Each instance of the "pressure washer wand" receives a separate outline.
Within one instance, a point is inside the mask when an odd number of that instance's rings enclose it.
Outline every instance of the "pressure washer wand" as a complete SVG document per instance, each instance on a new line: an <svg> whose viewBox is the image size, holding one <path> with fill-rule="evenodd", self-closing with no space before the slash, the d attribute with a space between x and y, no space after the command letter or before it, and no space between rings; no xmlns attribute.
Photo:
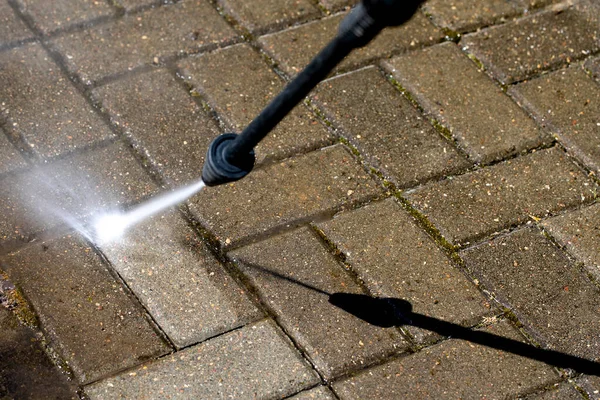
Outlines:
<svg viewBox="0 0 600 400"><path fill-rule="evenodd" d="M362 0L347 16L340 24L337 35L281 93L245 128L241 134L228 133L218 136L209 147L202 173L202 179L207 186L214 186L238 180L244 177L252 170L255 160L254 147L322 80L353 50L368 44L384 27L401 25L412 17L423 0Z"/></svg>

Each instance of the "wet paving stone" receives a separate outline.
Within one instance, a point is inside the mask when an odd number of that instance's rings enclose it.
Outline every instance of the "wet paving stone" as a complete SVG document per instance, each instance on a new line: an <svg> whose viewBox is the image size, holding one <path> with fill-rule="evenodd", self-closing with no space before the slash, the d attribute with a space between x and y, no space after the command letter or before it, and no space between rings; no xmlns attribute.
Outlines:
<svg viewBox="0 0 600 400"><path fill-rule="evenodd" d="M202 399L283 398L318 383L318 378L293 347L291 342L280 332L273 322L267 320L218 337L139 368L88 386L85 390L90 399L124 398L151 399L159 395L165 398L172 398L176 397Z"/></svg>
<svg viewBox="0 0 600 400"><path fill-rule="evenodd" d="M450 1L436 0L430 0L424 4L425 11L432 16L435 23L439 26L445 27L457 32L471 31L483 26L489 25L503 21L524 11L520 4L516 1L496 0L489 0L473 2L468 0L454 0Z"/></svg>
<svg viewBox="0 0 600 400"><path fill-rule="evenodd" d="M470 163L465 160L448 141L444 140L422 115L395 89L386 80L375 68L368 68L356 72L339 76L321 83L315 92L313 98L320 106L326 114L367 160L369 164L374 166L399 187L409 187L424 181L460 171L469 167Z"/></svg>
<svg viewBox="0 0 600 400"><path fill-rule="evenodd" d="M413 354L367 370L357 375L332 384L336 392L342 399L387 399L412 398L430 399L453 398L508 398L515 397L528 388L533 388L555 380L556 376L551 368L540 362L485 346L456 339L451 339ZM505 321L483 329L486 332L516 340L524 341Z"/></svg>
<svg viewBox="0 0 600 400"><path fill-rule="evenodd" d="M555 135L564 146L585 164L600 174L600 122L598 118L600 114L600 86L596 85L580 67L572 67L546 75L511 88L511 92L538 121L543 126Z"/></svg>
<svg viewBox="0 0 600 400"><path fill-rule="evenodd" d="M595 361L600 360L600 339L598 335L600 328L600 290L586 278L578 266L574 264L553 244L538 231L533 229L524 229L468 250L461 254L468 267L493 294L503 304L513 310L536 340L552 349Z"/></svg>
<svg viewBox="0 0 600 400"><path fill-rule="evenodd" d="M474 161L484 163L504 158L541 145L545 140L549 140L523 110L519 107L490 79L452 43L445 43L402 56L386 62L386 67L399 82L423 108L447 129Z"/></svg>
<svg viewBox="0 0 600 400"><path fill-rule="evenodd" d="M241 132L284 87L284 83L267 65L261 56L247 45L237 45L189 59L181 63L184 77L194 86L196 90L204 95L223 121L236 133ZM306 107L300 104L256 147L257 161L261 162L271 159L280 159L298 152L304 152L332 143L334 138Z"/></svg>
<svg viewBox="0 0 600 400"><path fill-rule="evenodd" d="M45 354L39 339L35 336L31 330L22 325L12 313L0 304L0 396L4 399L78 399L77 388L67 378L50 360Z"/></svg>
<svg viewBox="0 0 600 400"><path fill-rule="evenodd" d="M580 59L583 56L600 50L600 21L597 10L574 6L565 10L556 11L550 10L505 24L489 28L464 37L461 44L467 52L471 53L484 64L491 74L503 84L508 84L528 78L541 71Z"/></svg>
<svg viewBox="0 0 600 400"><path fill-rule="evenodd" d="M429 184L405 194L408 201L427 217L446 239L456 245L467 244L471 241L516 225L525 223L530 220L547 216L566 208L590 201L594 198L597 187L559 148L554 148L543 150L440 182Z"/></svg>
<svg viewBox="0 0 600 400"><path fill-rule="evenodd" d="M551 387L540 393L538 393L526 397L527 400L583 400L584 398L572 385L566 382L561 383L552 385Z"/></svg>
<svg viewBox="0 0 600 400"><path fill-rule="evenodd" d="M117 242L100 245L101 250L116 270L150 313L161 328L178 348L185 347L239 327L261 317L259 313L235 282L227 275L214 257L196 235L175 212L169 212L142 222L127 233L123 239Z"/></svg>
<svg viewBox="0 0 600 400"><path fill-rule="evenodd" d="M159 70L120 80L95 90L94 94L101 102L103 107L109 114L112 121L130 137L142 154L146 155L167 180L173 184L189 183L199 179L207 148L212 140L220 133L216 124L191 98L170 73L164 70Z"/></svg>
<svg viewBox="0 0 600 400"><path fill-rule="evenodd" d="M291 400L335 400L335 398L331 391L327 387L323 386L318 387L298 394L289 398Z"/></svg>
<svg viewBox="0 0 600 400"><path fill-rule="evenodd" d="M597 243L600 243L600 204L597 204L555 217L543 222L543 225L550 233L561 245L566 247L567 251L585 264L586 268L600 280L600 248Z"/></svg>
<svg viewBox="0 0 600 400"><path fill-rule="evenodd" d="M247 275L262 299L276 314L278 321L299 346L305 351L316 367L326 378L330 379L406 348L406 344L397 330L393 327L383 328L372 325L329 303L330 294L339 293L363 294L360 288L326 250L314 233L304 228L235 251L230 256L239 263L243 273Z"/></svg>
<svg viewBox="0 0 600 400"><path fill-rule="evenodd" d="M41 46L35 43L0 53L0 79L3 83L0 87L0 114L6 125L14 134L23 137L32 150L45 158L50 158L114 136L111 131L77 90Z"/></svg>
<svg viewBox="0 0 600 400"><path fill-rule="evenodd" d="M0 3L0 48L6 45L28 39L33 38L33 33L29 30L25 24L14 12L7 0L2 0Z"/></svg>
<svg viewBox="0 0 600 400"><path fill-rule="evenodd" d="M352 268L376 296L401 299L410 302L414 312L450 322L469 326L478 323L482 316L489 311L490 306L478 290L450 261L425 232L418 228L412 218L396 204L394 200L389 199L379 203L373 204L357 210L340 214L330 221L318 225L323 231L328 239L341 251ZM430 332L418 328L407 326L408 331L420 342L431 338Z"/></svg>
<svg viewBox="0 0 600 400"><path fill-rule="evenodd" d="M309 20L322 15L312 0L261 0L257 2L248 3L243 0L219 0L219 4L246 28L251 32L256 33L264 32L273 29L280 29L291 24Z"/></svg>
<svg viewBox="0 0 600 400"><path fill-rule="evenodd" d="M40 324L52 345L73 371L80 382L85 383L133 366L145 360L167 353L170 349L159 336L147 320L141 308L132 301L119 282L115 280L92 249L77 236L66 236L55 240L39 243L4 257L0 262L12 281L21 288L37 314Z"/></svg>
<svg viewBox="0 0 600 400"><path fill-rule="evenodd" d="M6 136L3 130L0 128L0 174L2 174L12 170L22 168L26 166L27 164L25 160L20 153L17 148L12 145Z"/></svg>
<svg viewBox="0 0 600 400"><path fill-rule="evenodd" d="M202 223L212 231L223 245L233 245L250 236L264 233L277 227L294 225L311 219L320 214L334 212L344 206L376 196L382 192L377 183L365 173L349 151L343 145L336 145L254 171L242 180L231 184L205 189L189 201L192 210Z"/></svg>
<svg viewBox="0 0 600 400"><path fill-rule="evenodd" d="M52 45L62 54L69 69L80 76L83 82L89 84L104 77L124 72L145 65L160 63L166 58L197 52L232 42L236 35L226 22L208 2L203 0L184 0L173 4L155 8L133 15L128 15L116 21L99 25L85 31L63 35L53 40Z"/></svg>
<svg viewBox="0 0 600 400"><path fill-rule="evenodd" d="M344 13L274 34L262 36L258 41L263 49L279 63L279 67L291 76L295 75L300 72L321 49L336 35L340 23L346 14ZM370 44L354 51L337 67L335 71L346 71L368 63L376 59L388 57L393 54L403 52L439 41L443 38L443 33L433 26L423 14L417 13L409 22L397 28L386 29Z"/></svg>
<svg viewBox="0 0 600 400"><path fill-rule="evenodd" d="M31 17L36 28L46 34L56 30L79 24L102 17L110 16L115 14L115 9L109 5L109 2L96 0L55 0L51 1L43 0L17 0L22 12Z"/></svg>

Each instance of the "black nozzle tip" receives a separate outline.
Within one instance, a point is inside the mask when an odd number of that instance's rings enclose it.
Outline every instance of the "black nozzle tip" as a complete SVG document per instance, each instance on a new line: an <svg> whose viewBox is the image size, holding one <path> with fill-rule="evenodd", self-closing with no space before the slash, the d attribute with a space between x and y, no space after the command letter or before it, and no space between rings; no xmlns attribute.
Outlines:
<svg viewBox="0 0 600 400"><path fill-rule="evenodd" d="M227 161L227 155L228 147L231 143L239 135L232 133L227 133L221 135L214 139L208 149L202 172L202 179L207 186L215 186L236 181L246 176L253 168L255 160L255 155L253 151L236 159L234 163Z"/></svg>

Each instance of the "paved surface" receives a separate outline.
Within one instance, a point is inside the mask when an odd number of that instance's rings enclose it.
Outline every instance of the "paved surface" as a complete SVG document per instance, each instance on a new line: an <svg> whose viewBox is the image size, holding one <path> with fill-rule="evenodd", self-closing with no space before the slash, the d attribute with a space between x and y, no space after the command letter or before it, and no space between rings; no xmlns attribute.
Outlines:
<svg viewBox="0 0 600 400"><path fill-rule="evenodd" d="M131 207L158 193L198 179L207 145L219 132L240 131L334 34L351 0L179 0L0 0L0 399L169 399L423 399L600 399L600 74L600 4L595 0L429 0L407 25L386 31L370 45L352 54L258 146L258 167L243 181L202 191L180 206L142 222L116 243L96 244L72 226L106 209Z"/></svg>

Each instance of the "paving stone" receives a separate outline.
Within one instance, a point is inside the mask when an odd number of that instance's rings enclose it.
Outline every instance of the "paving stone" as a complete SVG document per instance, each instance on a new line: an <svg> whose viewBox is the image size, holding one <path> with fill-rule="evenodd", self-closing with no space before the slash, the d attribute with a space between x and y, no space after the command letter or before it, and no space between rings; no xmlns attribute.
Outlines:
<svg viewBox="0 0 600 400"><path fill-rule="evenodd" d="M319 4L329 11L334 11L346 8L353 6L359 2L359 0L319 0Z"/></svg>
<svg viewBox="0 0 600 400"><path fill-rule="evenodd" d="M474 325L489 309L489 305L473 284L458 270L435 244L391 198L380 203L373 204L354 211L341 214L330 221L319 225L326 235L346 257L352 268L376 296L399 298L410 302L415 312L450 322L467 325ZM420 342L427 338L429 332L413 327L407 328Z"/></svg>
<svg viewBox="0 0 600 400"><path fill-rule="evenodd" d="M44 166L0 179L0 187L11 187L10 191L0 190L0 202L3 212L0 221L0 249L3 241L18 240L27 241L32 239L36 233L54 227L59 224L75 224L78 219L83 219L101 211L130 204L148 196L156 191L156 187L124 145L117 143L107 147L77 154Z"/></svg>
<svg viewBox="0 0 600 400"><path fill-rule="evenodd" d="M101 100L104 109L111 115L111 120L127 133L142 152L146 154L169 181L175 184L188 183L199 179L207 148L213 139L220 133L214 121L198 106L173 77L166 70L158 70L115 82L96 90L94 94Z"/></svg>
<svg viewBox="0 0 600 400"><path fill-rule="evenodd" d="M568 9L559 11L550 10L498 26L492 27L464 37L461 43L466 51L476 56L486 67L494 77L504 84L508 84L525 79L542 70L553 68L564 63L569 63L580 58L584 55L600 50L600 21L596 11L587 11L582 7L573 7Z"/></svg>
<svg viewBox="0 0 600 400"><path fill-rule="evenodd" d="M54 0L50 2L46 0L17 0L23 12L30 16L33 20L36 28L47 34L58 29L63 29L73 25L81 24L87 21L106 16L114 15L114 10L107 1L89 0Z"/></svg>
<svg viewBox="0 0 600 400"><path fill-rule="evenodd" d="M582 400L583 398L579 392L570 384L566 382L561 383L552 385L551 387L544 391L540 393L526 397L527 400Z"/></svg>
<svg viewBox="0 0 600 400"><path fill-rule="evenodd" d="M527 149L539 146L548 139L522 109L516 104L463 54L454 43L445 43L393 59L385 66L427 112L447 128L474 161L485 163L519 153Z"/></svg>
<svg viewBox="0 0 600 400"><path fill-rule="evenodd" d="M169 4L171 0L113 0L113 4L117 5L119 7L124 8L128 12L144 7L162 4Z"/></svg>
<svg viewBox="0 0 600 400"><path fill-rule="evenodd" d="M584 263L590 272L600 279L600 249L597 244L600 243L600 203L597 204L544 221L543 225L558 241L562 245L579 260Z"/></svg>
<svg viewBox="0 0 600 400"><path fill-rule="evenodd" d="M600 377L596 376L585 376L580 378L575 382L579 385L584 389L590 400L600 400Z"/></svg>
<svg viewBox="0 0 600 400"><path fill-rule="evenodd" d="M424 4L425 11L432 16L437 25L445 27L458 32L472 31L480 27L497 23L522 12L523 8L516 1L496 0L488 0L475 2L471 2L467 0L455 0L449 1L435 0L431 0Z"/></svg>
<svg viewBox="0 0 600 400"><path fill-rule="evenodd" d="M438 133L401 94L389 84L374 67L365 69L328 80L319 85L314 95L314 99L354 145L368 161L399 187L409 187L426 180L457 172L462 168L471 166L454 148L451 144L443 139Z"/></svg>
<svg viewBox="0 0 600 400"><path fill-rule="evenodd" d="M468 266L493 293L498 300L514 311L534 337L552 349L596 361L600 359L600 340L598 336L600 329L600 292L563 253L539 232L531 229L524 229L472 249L467 250L461 254Z"/></svg>
<svg viewBox="0 0 600 400"><path fill-rule="evenodd" d="M5 257L2 262L2 267L14 283L20 287L35 309L41 325L54 348L69 365L81 383L89 382L135 365L144 360L164 354L170 350L146 319L140 307L135 304L124 291L119 282L115 280L92 249L77 236L66 236L55 240L36 244Z"/></svg>
<svg viewBox="0 0 600 400"><path fill-rule="evenodd" d="M120 73L145 65L162 62L165 58L201 51L232 42L236 34L206 0L183 0L175 4L162 6L133 15L129 15L116 21L96 26L88 30L65 35L57 38L52 42L54 47L64 55L67 66L87 84L109 75Z"/></svg>
<svg viewBox="0 0 600 400"><path fill-rule="evenodd" d="M249 3L242 0L219 0L219 2L225 10L236 18L245 28L254 33L258 33L273 29L279 29L296 22L300 22L315 18L321 15L319 10L311 0L262 0L258 2Z"/></svg>
<svg viewBox="0 0 600 400"><path fill-rule="evenodd" d="M528 9L534 9L544 7L549 5L556 4L563 2L565 0L520 0L524 7Z"/></svg>
<svg viewBox="0 0 600 400"><path fill-rule="evenodd" d="M585 68L589 70L594 78L595 79L600 83L600 57L596 57L596 58L589 59L585 64Z"/></svg>
<svg viewBox="0 0 600 400"><path fill-rule="evenodd" d="M540 123L557 136L560 142L571 152L596 172L600 172L600 123L598 119L600 112L600 86L594 84L590 78L581 68L568 68L524 83L512 88L511 92Z"/></svg>
<svg viewBox="0 0 600 400"><path fill-rule="evenodd" d="M383 328L372 325L331 304L328 294L339 293L362 294L361 289L326 250L317 237L306 228L298 230L235 251L231 255L240 265L242 272L248 276L262 299L276 314L280 324L299 346L304 349L316 367L326 378L330 379L396 352L407 347L400 334L394 327Z"/></svg>
<svg viewBox="0 0 600 400"><path fill-rule="evenodd" d="M556 379L551 368L540 362L502 351L456 339L451 339L432 347L426 348L414 354L365 371L353 377L333 383L336 392L342 399L388 399L411 398L429 399L454 398L507 398L514 397L529 387L534 387ZM524 341L506 322L485 328L486 332L517 340Z"/></svg>
<svg viewBox="0 0 600 400"><path fill-rule="evenodd" d="M238 286L225 272L203 243L174 211L151 218L135 227L120 241L100 246L101 250L159 325L177 347L185 347L241 326L260 317L259 313L246 297Z"/></svg>
<svg viewBox="0 0 600 400"><path fill-rule="evenodd" d="M328 388L324 386L319 386L319 387L298 394L289 398L289 400L335 400L334 396Z"/></svg>
<svg viewBox="0 0 600 400"><path fill-rule="evenodd" d="M0 88L0 114L9 128L17 135L21 135L33 150L46 158L55 156L113 136L112 132L88 104L83 97L62 73L59 68L40 45L33 43L0 54L0 81L5 82Z"/></svg>
<svg viewBox="0 0 600 400"><path fill-rule="evenodd" d="M347 149L341 145L336 145L254 171L241 181L204 190L190 200L190 207L200 220L216 235L223 245L234 244L249 236L263 233L279 226L290 226L310 219L320 214L329 213L357 201L366 200L381 193L376 182L366 175Z"/></svg>
<svg viewBox="0 0 600 400"><path fill-rule="evenodd" d="M2 129L0 129L0 174L5 173L14 169L25 167L27 164L24 159L19 152L9 141Z"/></svg>
<svg viewBox="0 0 600 400"><path fill-rule="evenodd" d="M466 244L471 241L518 224L522 224L531 219L545 217L568 207L587 202L594 198L596 186L575 164L571 163L561 150L555 147L550 149L543 150L440 182L430 184L406 193L407 199L437 227L445 238L454 244Z"/></svg>
<svg viewBox="0 0 600 400"><path fill-rule="evenodd" d="M284 87L284 83L267 65L259 54L246 45L238 45L194 58L190 58L182 62L183 74L199 92L203 93L211 105L234 132L241 132ZM258 162L271 158L280 159L294 153L314 149L332 142L332 136L306 107L298 105L256 148Z"/></svg>
<svg viewBox="0 0 600 400"><path fill-rule="evenodd" d="M333 39L337 33L340 22L346 14L339 14L332 17L310 23L278 33L263 36L258 40L263 49L281 64L278 65L289 75L295 75L301 71L319 51ZM385 29L375 40L365 47L353 51L338 67L335 71L345 71L370 62L376 59L385 57L439 41L443 38L443 34L429 22L423 14L417 13L409 22L397 28Z"/></svg>
<svg viewBox="0 0 600 400"><path fill-rule="evenodd" d="M31 32L23 22L14 12L7 0L2 0L0 3L0 47L11 43L29 39L35 35Z"/></svg>
<svg viewBox="0 0 600 400"><path fill-rule="evenodd" d="M139 368L88 386L85 391L91 399L133 398L141 400L176 397L201 399L282 398L308 387L312 386L318 382L318 377L300 357L291 344L275 326L273 322L267 320L218 337Z"/></svg>
<svg viewBox="0 0 600 400"><path fill-rule="evenodd" d="M12 313L0 305L0 397L4 399L78 399L77 389L52 363L45 354L41 344L32 331L21 325ZM3 290L0 287L0 298Z"/></svg>

